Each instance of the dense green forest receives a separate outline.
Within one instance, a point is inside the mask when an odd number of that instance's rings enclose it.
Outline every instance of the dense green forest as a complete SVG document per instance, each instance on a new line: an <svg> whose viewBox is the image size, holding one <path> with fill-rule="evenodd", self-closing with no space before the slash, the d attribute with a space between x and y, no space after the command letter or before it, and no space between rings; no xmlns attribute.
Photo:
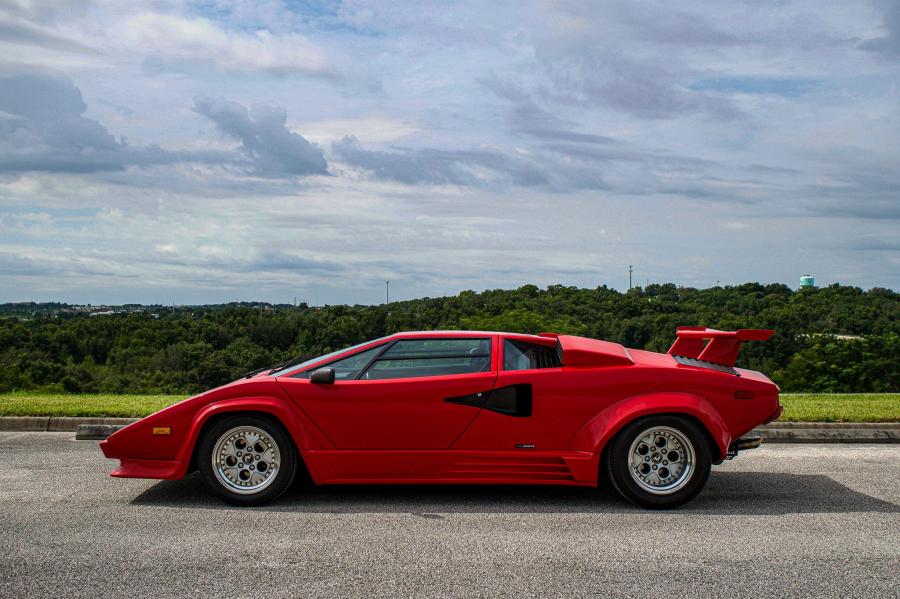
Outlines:
<svg viewBox="0 0 900 599"><path fill-rule="evenodd" d="M233 305L143 309L131 305L128 312L92 316L62 309L27 311L27 305L6 305L0 314L0 391L33 390L88 392L192 393L223 384L247 371L299 355L316 355L403 330L466 329L530 332L557 331L617 341L631 347L666 351L678 325L703 325L721 329L774 328L778 332L769 342L745 344L737 365L766 372L787 391L866 392L900 391L900 334L898 293L885 289L864 290L840 285L795 291L785 285L748 284L699 290L659 284L622 293L604 286L593 289L553 286L543 290L529 284L515 290L466 291L453 297L419 299L376 306L305 306ZM836 335L861 337L847 340Z"/></svg>

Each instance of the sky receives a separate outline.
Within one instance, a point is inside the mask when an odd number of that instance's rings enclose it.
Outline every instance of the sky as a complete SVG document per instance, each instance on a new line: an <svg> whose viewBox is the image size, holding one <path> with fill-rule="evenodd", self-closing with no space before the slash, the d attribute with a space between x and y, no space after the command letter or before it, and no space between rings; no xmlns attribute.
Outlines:
<svg viewBox="0 0 900 599"><path fill-rule="evenodd" d="M700 288L752 281L797 285L801 274L813 274L819 283L900 289L900 1L736 0L731 2L537 1L418 2L225 0L154 2L0 0L0 301L185 304L248 301L369 304L383 301L387 279L394 300L531 284L627 287L630 264L636 285L667 282Z"/></svg>

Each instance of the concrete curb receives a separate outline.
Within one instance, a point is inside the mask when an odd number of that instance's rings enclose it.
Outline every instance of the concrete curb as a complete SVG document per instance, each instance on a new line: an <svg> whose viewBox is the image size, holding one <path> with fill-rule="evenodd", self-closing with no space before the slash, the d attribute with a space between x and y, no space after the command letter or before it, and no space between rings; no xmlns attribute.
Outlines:
<svg viewBox="0 0 900 599"><path fill-rule="evenodd" d="M853 423L777 422L754 429L750 435L760 435L764 442L773 443L900 443L900 423ZM104 439L120 428L139 419L132 418L86 417L0 417L0 431L67 432L76 431L76 439Z"/></svg>
<svg viewBox="0 0 900 599"><path fill-rule="evenodd" d="M900 443L900 423L780 423L776 422L756 429L751 433L761 436L766 443Z"/></svg>
<svg viewBox="0 0 900 599"><path fill-rule="evenodd" d="M0 417L0 431L61 432L76 431L79 425L96 424L123 426L139 420L135 418L87 417L38 417L26 416L24 417Z"/></svg>
<svg viewBox="0 0 900 599"><path fill-rule="evenodd" d="M101 440L105 439L115 432L124 427L126 425L104 424L79 424L76 430L76 440Z"/></svg>

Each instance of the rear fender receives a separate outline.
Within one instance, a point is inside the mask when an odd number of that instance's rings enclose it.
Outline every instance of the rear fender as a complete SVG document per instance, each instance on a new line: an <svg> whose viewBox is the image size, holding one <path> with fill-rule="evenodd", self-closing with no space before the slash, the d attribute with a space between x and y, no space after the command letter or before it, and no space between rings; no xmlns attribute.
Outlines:
<svg viewBox="0 0 900 599"><path fill-rule="evenodd" d="M176 458L180 465L178 477L185 475L190 464L194 449L204 426L210 419L216 416L233 412L254 412L267 414L278 420L287 430L301 454L305 448L319 448L318 444L306 431L299 421L291 407L282 399L264 396L262 397L246 397L223 400L209 404L197 412L192 422Z"/></svg>
<svg viewBox="0 0 900 599"><path fill-rule="evenodd" d="M718 448L719 457L725 457L731 438L723 419L710 402L696 395L685 393L653 393L633 397L618 402L610 406L592 418L576 435L571 448L577 451L589 451L599 454L616 433L630 422L638 418L654 414L684 414L694 417L704 425Z"/></svg>

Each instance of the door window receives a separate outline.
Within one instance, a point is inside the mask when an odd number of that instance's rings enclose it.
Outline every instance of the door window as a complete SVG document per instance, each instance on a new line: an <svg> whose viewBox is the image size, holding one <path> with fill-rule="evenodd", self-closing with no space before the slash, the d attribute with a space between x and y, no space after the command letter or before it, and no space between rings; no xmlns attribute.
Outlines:
<svg viewBox="0 0 900 599"><path fill-rule="evenodd" d="M373 363L360 378L364 380L377 380L477 373L490 370L491 339L467 338L450 339L403 339L396 342Z"/></svg>
<svg viewBox="0 0 900 599"><path fill-rule="evenodd" d="M335 371L335 380L352 380L356 378L361 370L367 366L374 356L384 349L384 344L355 354L350 356L322 366L324 368L333 368ZM294 376L301 378L308 378L310 372L305 372Z"/></svg>

